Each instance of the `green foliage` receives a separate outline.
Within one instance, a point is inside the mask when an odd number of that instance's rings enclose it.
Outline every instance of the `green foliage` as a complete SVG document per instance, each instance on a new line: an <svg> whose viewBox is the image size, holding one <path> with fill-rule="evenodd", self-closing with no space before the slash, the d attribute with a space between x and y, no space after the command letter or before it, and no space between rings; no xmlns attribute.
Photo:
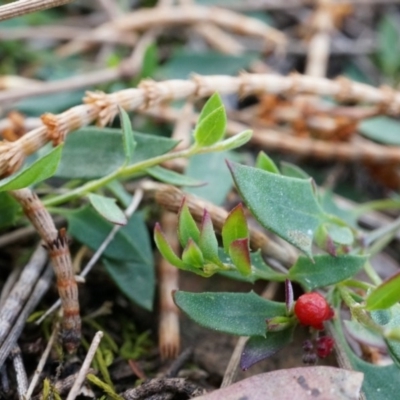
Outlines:
<svg viewBox="0 0 400 400"><path fill-rule="evenodd" d="M196 144L201 147L210 146L220 141L224 137L226 126L226 113L220 96L216 93L208 99L200 114L199 119L193 134Z"/></svg>
<svg viewBox="0 0 400 400"><path fill-rule="evenodd" d="M258 155L256 160L255 167L271 173L275 173L279 174L280 172L278 168L271 158L267 156L265 152L261 151Z"/></svg>
<svg viewBox="0 0 400 400"><path fill-rule="evenodd" d="M180 309L187 314L195 321L201 325L217 331L244 336L259 336L266 337L267 326L264 319L285 314L285 305L281 303L267 300L257 295L253 292L247 293L191 293L178 291L174 293L174 301Z"/></svg>
<svg viewBox="0 0 400 400"><path fill-rule="evenodd" d="M30 165L18 172L4 179L0 180L0 191L9 191L24 188L35 184L49 178L54 175L60 161L62 148L64 146L60 145L53 149L47 154L38 159Z"/></svg>
<svg viewBox="0 0 400 400"><path fill-rule="evenodd" d="M398 120L384 116L380 116L378 117L370 118L362 121L359 126L359 132L364 136L370 139L383 144L399 146L400 144L399 132L400 130L400 124Z"/></svg>
<svg viewBox="0 0 400 400"><path fill-rule="evenodd" d="M126 225L127 221L126 217L120 208L116 204L116 200L114 199L92 193L89 193L88 197L94 209L107 220L113 224L122 225Z"/></svg>
<svg viewBox="0 0 400 400"><path fill-rule="evenodd" d="M246 205L260 223L264 226L301 250L310 257L312 256L311 249L313 237L319 225L329 219L328 215L324 213L317 200L311 180L291 178L234 163L229 163L231 172L236 185Z"/></svg>
<svg viewBox="0 0 400 400"><path fill-rule="evenodd" d="M313 263L308 257L300 256L295 264L289 271L289 278L301 284L306 291L311 291L323 287L338 283L355 275L363 266L367 259L366 257L361 256L345 255L334 257L327 255L315 255Z"/></svg>
<svg viewBox="0 0 400 400"><path fill-rule="evenodd" d="M367 298L366 303L366 307L369 311L383 309L387 309L395 304L400 301L400 273L396 273L396 274L386 281L384 282L372 291Z"/></svg>

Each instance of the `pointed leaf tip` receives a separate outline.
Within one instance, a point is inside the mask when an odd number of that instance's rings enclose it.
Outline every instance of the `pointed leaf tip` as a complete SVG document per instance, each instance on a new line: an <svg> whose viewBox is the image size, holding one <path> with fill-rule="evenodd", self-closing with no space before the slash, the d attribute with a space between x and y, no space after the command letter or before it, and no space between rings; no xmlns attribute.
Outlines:
<svg viewBox="0 0 400 400"><path fill-rule="evenodd" d="M181 259L177 256L169 244L163 232L162 232L160 224L157 222L154 229L154 240L157 247L163 257L171 264L179 268L184 268L184 264Z"/></svg>
<svg viewBox="0 0 400 400"><path fill-rule="evenodd" d="M231 258L233 263L241 274L245 276L249 275L251 272L251 263L249 247L249 241L247 237L243 239L239 239L235 240L230 244L229 249L229 255Z"/></svg>
<svg viewBox="0 0 400 400"><path fill-rule="evenodd" d="M186 196L182 200L180 208L178 212L178 234L179 240L182 246L185 247L187 243L190 238L194 240L194 242L199 243L200 231L196 223L191 214L188 206L186 200Z"/></svg>
<svg viewBox="0 0 400 400"><path fill-rule="evenodd" d="M249 235L246 218L244 212L242 203L239 203L236 207L231 210L227 217L223 226L221 234L222 234L223 246L226 253L228 253L230 244L236 239L240 239L247 238Z"/></svg>

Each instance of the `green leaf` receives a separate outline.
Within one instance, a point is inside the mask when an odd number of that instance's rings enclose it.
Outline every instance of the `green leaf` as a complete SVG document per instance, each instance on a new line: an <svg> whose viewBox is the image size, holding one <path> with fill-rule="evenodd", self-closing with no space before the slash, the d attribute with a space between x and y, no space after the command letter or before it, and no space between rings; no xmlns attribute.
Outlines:
<svg viewBox="0 0 400 400"><path fill-rule="evenodd" d="M291 178L234 163L229 163L230 170L237 187L248 208L262 225L298 248L310 257L312 256L311 249L313 236L318 226L328 218L319 205L315 196L311 180Z"/></svg>
<svg viewBox="0 0 400 400"><path fill-rule="evenodd" d="M190 213L189 209L186 202L186 198L184 198L180 207L178 215L178 237L182 247L185 247L189 239L193 239L195 243L199 243L200 231L195 221Z"/></svg>
<svg viewBox="0 0 400 400"><path fill-rule="evenodd" d="M386 309L392 306L397 303L400 299L400 272L399 272L381 284L375 289L371 292L366 301L366 309L370 311L373 310Z"/></svg>
<svg viewBox="0 0 400 400"><path fill-rule="evenodd" d="M251 264L249 248L249 241L248 237L243 239L237 239L230 243L229 248L229 255L233 263L237 269L242 275L247 276L251 273Z"/></svg>
<svg viewBox="0 0 400 400"><path fill-rule="evenodd" d="M384 116L379 116L374 118L364 119L359 125L359 132L364 136L368 138L377 142L389 145L393 145L400 146L400 138L399 134L400 128L400 121Z"/></svg>
<svg viewBox="0 0 400 400"><path fill-rule="evenodd" d="M133 156L136 145L130 119L126 111L122 107L118 106L119 110L122 130L123 136L123 141L125 157L125 165L129 164L129 163Z"/></svg>
<svg viewBox="0 0 400 400"><path fill-rule="evenodd" d="M71 212L66 215L68 222L68 231L70 235L93 250L97 250L107 236L113 228L113 225L100 216L92 207L88 205L76 211ZM143 249L138 245L139 237L129 237L125 227L118 231L115 237L107 247L103 253L104 256L118 260L130 260L140 262L147 261L143 253ZM148 237L148 230L140 232L143 237Z"/></svg>
<svg viewBox="0 0 400 400"><path fill-rule="evenodd" d="M159 224L156 223L154 231L154 240L157 247L163 257L171 264L179 268L184 268L184 264L181 259L177 256L169 244L164 235Z"/></svg>
<svg viewBox="0 0 400 400"><path fill-rule="evenodd" d="M400 391L400 382L398 378L400 370L395 364L387 366L377 366L360 359L357 355L355 355L348 345L346 340L344 337L340 320L332 322L337 333L334 338L338 341L338 344L346 353L353 368L356 370L364 373L364 377L362 389L367 400L372 400L395 399Z"/></svg>
<svg viewBox="0 0 400 400"><path fill-rule="evenodd" d="M179 186L197 186L204 185L204 182L199 181L190 177L167 169L160 166L156 166L146 169L146 171L149 175L158 180L172 185Z"/></svg>
<svg viewBox="0 0 400 400"><path fill-rule="evenodd" d="M378 44L377 55L383 74L393 78L400 67L400 61L398 56L399 50L399 41L398 43L399 32L395 16L386 13L380 21L378 25Z"/></svg>
<svg viewBox="0 0 400 400"><path fill-rule="evenodd" d="M310 291L322 287L334 284L349 278L356 274L362 267L367 260L367 258L363 256L345 255L334 257L327 255L315 255L313 264L307 257L300 256L295 264L289 271L289 279L297 282L301 284L305 290Z"/></svg>
<svg viewBox="0 0 400 400"><path fill-rule="evenodd" d="M353 211L344 209L338 206L334 200L332 191L326 190L320 195L320 203L324 211L329 214L336 216L347 223L350 227L357 227L357 219L356 215Z"/></svg>
<svg viewBox="0 0 400 400"><path fill-rule="evenodd" d="M225 162L225 158L232 158L233 154L230 152L215 152L195 155L190 158L185 173L189 177L206 182L206 185L198 187L191 187L185 188L185 191L207 200L216 205L222 205L225 200L227 195L231 189L233 184L230 174Z"/></svg>
<svg viewBox="0 0 400 400"><path fill-rule="evenodd" d="M48 153L24 169L0 181L0 191L16 190L30 186L47 179L54 175L60 161L63 145L61 144L53 149Z"/></svg>
<svg viewBox="0 0 400 400"><path fill-rule="evenodd" d="M285 315L286 309L284 304L267 300L257 295L253 292L247 293L193 293L178 291L174 293L174 298L176 305L193 320L201 325L214 330L236 335L245 336L266 336L266 319L281 315Z"/></svg>
<svg viewBox="0 0 400 400"><path fill-rule="evenodd" d="M310 177L307 173L297 166L291 163L283 161L280 162L281 173L286 176L294 178L303 179L309 179Z"/></svg>
<svg viewBox="0 0 400 400"><path fill-rule="evenodd" d="M153 306L155 283L154 262L152 249L145 222L141 213L135 213L129 220L127 225L121 229L122 233L130 238L135 238L135 247L130 250L133 251L140 249L140 255L141 261L129 260L119 260L103 257L102 260L105 267L110 276L121 290L130 300L144 308L151 311Z"/></svg>
<svg viewBox="0 0 400 400"><path fill-rule="evenodd" d="M387 335L391 331L398 331L400 327L400 304L395 304L395 305L384 311L386 312L384 313L376 311L371 312L371 316L374 321L383 327ZM398 340L385 339L385 341L392 359L396 363L399 368L400 366L400 341ZM389 315L382 315L387 314Z"/></svg>
<svg viewBox="0 0 400 400"><path fill-rule="evenodd" d="M92 193L89 193L88 197L92 205L97 212L107 220L113 224L122 225L126 225L127 221L126 217L122 210L116 205L116 199L110 198Z"/></svg>
<svg viewBox="0 0 400 400"><path fill-rule="evenodd" d="M229 253L229 246L234 240L239 239L248 238L249 234L248 230L246 217L245 217L242 204L240 202L235 208L231 210L223 225L221 234L222 236L223 246L226 253Z"/></svg>
<svg viewBox="0 0 400 400"><path fill-rule="evenodd" d="M208 100L201 111L198 122L196 126L193 134L195 141L198 146L205 147L210 146L220 141L224 137L226 126L226 115L224 106L221 98L218 93L214 93Z"/></svg>
<svg viewBox="0 0 400 400"><path fill-rule="evenodd" d="M125 163L125 155L123 143L122 131L118 129L87 127L67 136L60 164L55 176L65 178L97 179L107 175L115 171ZM140 162L147 159L155 157L168 152L176 146L178 142L174 140L147 134L143 134L136 132L134 134L137 145L131 160L129 164Z"/></svg>
<svg viewBox="0 0 400 400"><path fill-rule="evenodd" d="M190 238L189 239L185 248L182 254L182 259L183 263L191 267L198 268L200 268L199 269L203 267L204 261L203 255L200 249L197 245L193 240L194 239Z"/></svg>
<svg viewBox="0 0 400 400"><path fill-rule="evenodd" d="M332 239L334 243L345 245L349 245L353 244L354 240L354 237L352 231L347 227L342 227L334 224L328 223L326 225L328 233Z"/></svg>
<svg viewBox="0 0 400 400"><path fill-rule="evenodd" d="M218 264L220 263L218 256L218 242L214 230L212 222L211 217L207 210L204 210L204 212L201 227L200 229L199 246L205 259L205 260L214 262Z"/></svg>
<svg viewBox="0 0 400 400"><path fill-rule="evenodd" d="M13 224L16 220L18 212L20 208L19 204L12 196L5 192L0 192L0 228L8 227Z"/></svg>
<svg viewBox="0 0 400 400"><path fill-rule="evenodd" d="M292 341L293 333L293 327L279 332L268 332L266 337L254 336L248 340L241 355L240 366L242 370L246 370L256 363L261 361L271 356L286 346Z"/></svg>
<svg viewBox="0 0 400 400"><path fill-rule="evenodd" d="M256 160L255 167L266 171L271 173L275 173L280 174L280 172L276 165L273 161L265 152L261 151L260 151L258 155Z"/></svg>

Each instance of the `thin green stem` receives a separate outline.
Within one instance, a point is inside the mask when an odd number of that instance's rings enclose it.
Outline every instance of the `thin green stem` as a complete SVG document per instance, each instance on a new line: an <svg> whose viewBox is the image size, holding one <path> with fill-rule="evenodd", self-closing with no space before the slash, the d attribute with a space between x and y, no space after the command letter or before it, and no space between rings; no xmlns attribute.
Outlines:
<svg viewBox="0 0 400 400"><path fill-rule="evenodd" d="M375 241L389 234L390 234L394 235L400 228L400 218L397 218L397 219L390 223L380 228L376 229L365 236L364 239L365 246L368 247Z"/></svg>
<svg viewBox="0 0 400 400"><path fill-rule="evenodd" d="M353 211L356 215L357 217L367 212L374 210L400 209L400 201L396 199L385 199L383 200L378 200L365 203L359 206L354 208Z"/></svg>
<svg viewBox="0 0 400 400"><path fill-rule="evenodd" d="M372 289L374 286L365 282L356 280L354 279L348 279L340 283L343 284L341 285L348 287L352 287L361 289L366 290Z"/></svg>
<svg viewBox="0 0 400 400"><path fill-rule="evenodd" d="M346 305L349 307L352 317L359 322L369 329L384 337L384 330L381 326L374 322L368 314L362 307L362 305L356 302L351 295L349 290L343 285L338 285L337 287L342 298Z"/></svg>
<svg viewBox="0 0 400 400"><path fill-rule="evenodd" d="M368 260L364 265L364 270L365 272L373 283L373 284L378 286L379 285L382 283L382 280L376 272Z"/></svg>

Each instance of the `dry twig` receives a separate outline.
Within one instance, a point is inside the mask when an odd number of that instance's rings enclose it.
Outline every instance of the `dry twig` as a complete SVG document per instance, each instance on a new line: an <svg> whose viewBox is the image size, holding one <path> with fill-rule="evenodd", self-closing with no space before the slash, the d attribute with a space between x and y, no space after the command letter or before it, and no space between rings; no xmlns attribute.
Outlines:
<svg viewBox="0 0 400 400"><path fill-rule="evenodd" d="M68 395L66 400L74 400L78 394L85 379L90 370L90 366L99 345L103 336L103 331L98 331L95 335L89 348L87 354L77 377Z"/></svg>
<svg viewBox="0 0 400 400"><path fill-rule="evenodd" d="M13 196L21 205L25 214L32 223L45 243L45 246L49 253L57 279L57 285L59 294L63 307L63 317L61 327L61 334L63 345L69 353L74 352L80 343L81 331L81 322L79 312L78 290L73 269L68 245L64 228L58 232L50 214L36 195L29 189L20 189L10 192Z"/></svg>
<svg viewBox="0 0 400 400"><path fill-rule="evenodd" d="M310 77L296 74L288 76L283 76L272 74L243 74L237 77L225 76L194 76L192 80L174 80L159 82L155 82L147 80L143 81L138 88L124 90L107 95L100 92L93 93L89 92L84 100L86 104L74 107L59 115L45 114L42 118L44 125L29 132L15 142L0 141L0 175L10 174L16 171L22 164L26 156L32 154L50 140L55 144L62 142L67 134L72 131L89 124L95 120L102 126L110 122L118 113L118 105L128 111L154 106L164 102L179 99L206 97L217 91L222 94L238 93L243 96L252 94L271 93L286 95L294 95L304 93L333 97L339 100L349 100L366 103L374 104L381 107L382 113L396 114L400 113L400 93L388 88L378 88L341 78L334 80ZM364 152L376 162L400 163L400 150L395 147L385 147L370 144ZM324 153L329 153L324 144L317 144L314 148L314 154L323 147ZM343 158L349 154L347 148L340 149ZM271 139L271 144L276 146L278 141L276 137ZM287 144L292 147L292 140ZM385 148L384 152L378 150Z"/></svg>
<svg viewBox="0 0 400 400"><path fill-rule="evenodd" d="M0 6L0 21L12 18L30 13L55 7L59 6L64 5L73 1L74 0L19 0L7 5Z"/></svg>

